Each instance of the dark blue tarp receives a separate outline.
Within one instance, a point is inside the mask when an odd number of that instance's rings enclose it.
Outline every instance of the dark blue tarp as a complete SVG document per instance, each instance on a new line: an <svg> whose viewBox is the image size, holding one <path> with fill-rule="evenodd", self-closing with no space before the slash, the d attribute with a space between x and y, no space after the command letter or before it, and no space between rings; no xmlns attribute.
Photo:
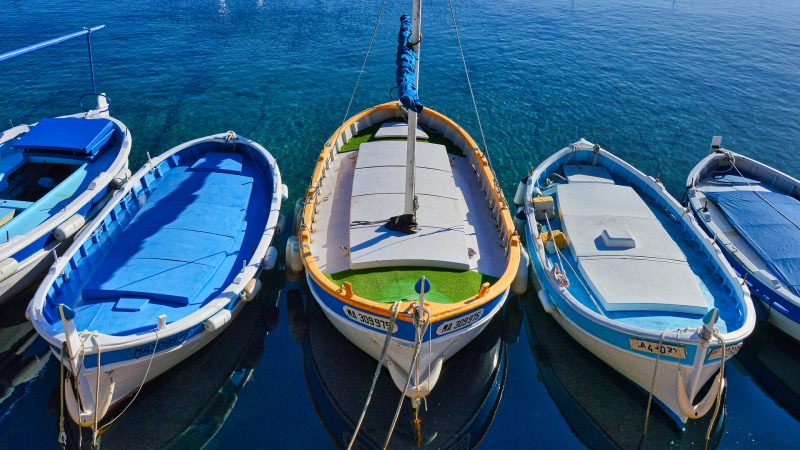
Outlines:
<svg viewBox="0 0 800 450"><path fill-rule="evenodd" d="M398 47L396 61L397 65L396 78L398 89L399 98L404 107L420 114L423 110L423 106L420 102L416 81L417 54L413 51L409 45L411 41L412 29L412 19L407 15L402 15L400 19L401 23L401 27L398 37Z"/></svg>
<svg viewBox="0 0 800 450"><path fill-rule="evenodd" d="M705 193L707 197L716 203L734 227L766 263L769 270L789 289L796 295L800 295L800 226L800 201L790 196L774 192L731 191Z"/></svg>
<svg viewBox="0 0 800 450"><path fill-rule="evenodd" d="M14 144L16 148L53 153L59 153L74 154L91 157L97 154L103 146L112 137L114 130L114 123L107 119L87 119L86 118L49 118L43 119L35 125Z"/></svg>

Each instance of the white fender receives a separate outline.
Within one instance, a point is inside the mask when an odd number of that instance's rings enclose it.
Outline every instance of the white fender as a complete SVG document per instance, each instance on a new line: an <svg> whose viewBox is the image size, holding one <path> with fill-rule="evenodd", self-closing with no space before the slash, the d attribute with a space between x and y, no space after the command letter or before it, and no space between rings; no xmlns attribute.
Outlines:
<svg viewBox="0 0 800 450"><path fill-rule="evenodd" d="M223 309L206 320L203 323L205 331L212 332L220 329L231 320L231 311L227 309Z"/></svg>
<svg viewBox="0 0 800 450"><path fill-rule="evenodd" d="M511 284L511 289L514 294L518 295L522 295L527 291L528 285L528 278L530 258L524 247L521 246L521 254L517 272Z"/></svg>
<svg viewBox="0 0 800 450"><path fill-rule="evenodd" d="M68 412L73 422L83 427L91 427L94 423L95 412L89 411L79 408L79 404L75 396L75 391L69 378L64 380L65 400ZM110 408L114 392L115 384L113 379L109 379L108 388L101 404L98 405L98 422L103 418Z"/></svg>
<svg viewBox="0 0 800 450"><path fill-rule="evenodd" d="M63 241L71 237L81 229L86 224L85 218L79 214L76 214L65 221L54 229L53 234L58 241Z"/></svg>
<svg viewBox="0 0 800 450"><path fill-rule="evenodd" d="M285 257L287 272L289 272L293 275L298 275L302 273L304 269L300 253L300 245L296 236L292 236L287 240Z"/></svg>
<svg viewBox="0 0 800 450"><path fill-rule="evenodd" d="M303 210L305 205L304 200L301 198L296 201L294 212L293 221L293 235L297 235L299 233L299 229L302 217Z"/></svg>
<svg viewBox="0 0 800 450"><path fill-rule="evenodd" d="M275 229L275 233L274 233L276 236L282 234L286 227L286 218L283 214L279 214L276 224Z"/></svg>
<svg viewBox="0 0 800 450"><path fill-rule="evenodd" d="M268 271L273 270L277 262L278 255L278 251L274 246L270 246L267 251L266 255L262 261L262 269Z"/></svg>
<svg viewBox="0 0 800 450"><path fill-rule="evenodd" d="M281 195L282 201L286 201L287 200L289 196L289 192L288 187L286 184L282 184L281 187Z"/></svg>
<svg viewBox="0 0 800 450"><path fill-rule="evenodd" d="M543 308L547 313L552 314L555 309L554 305L549 298L549 294L544 289L540 289L537 294L538 297Z"/></svg>
<svg viewBox="0 0 800 450"><path fill-rule="evenodd" d="M0 262L0 281L2 281L17 273L19 267L19 263L13 258L7 258Z"/></svg>
<svg viewBox="0 0 800 450"><path fill-rule="evenodd" d="M250 301L256 297L261 288L262 284L258 278L253 278L246 284L243 290L242 294L245 301Z"/></svg>
<svg viewBox="0 0 800 450"><path fill-rule="evenodd" d="M517 205L525 205L525 195L527 184L527 177L524 178L522 178L518 185L514 198L514 203Z"/></svg>
<svg viewBox="0 0 800 450"><path fill-rule="evenodd" d="M677 379L677 392L678 402L681 412L690 418L695 419L702 417L709 412L715 401L719 392L725 387L725 380L721 378L721 374L718 373L711 387L703 399L696 405L692 405L685 390L685 387L682 370L679 369Z"/></svg>

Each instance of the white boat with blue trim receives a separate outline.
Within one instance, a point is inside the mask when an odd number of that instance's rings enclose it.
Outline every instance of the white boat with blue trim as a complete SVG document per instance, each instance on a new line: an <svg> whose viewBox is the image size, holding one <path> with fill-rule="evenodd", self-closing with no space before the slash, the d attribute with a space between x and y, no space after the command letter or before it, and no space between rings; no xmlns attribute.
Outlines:
<svg viewBox="0 0 800 450"><path fill-rule="evenodd" d="M85 113L55 118L47 118L31 125L19 125L0 134L0 304L16 295L40 278L54 260L54 255L65 250L72 237L108 199L110 195L128 176L128 157L132 142L130 133L124 124L110 115L105 96L98 95L98 108Z"/></svg>
<svg viewBox="0 0 800 450"><path fill-rule="evenodd" d="M723 360L733 356L754 328L755 312L748 292L712 240L703 233L691 214L672 197L658 180L647 176L616 156L583 139L547 157L528 177L525 192L526 236L539 298L543 306L574 339L651 395L681 425L719 408L725 383Z"/></svg>
<svg viewBox="0 0 800 450"><path fill-rule="evenodd" d="M143 385L201 348L221 332L260 289L259 273L273 266L278 252L270 246L278 221L281 202L286 195L276 161L260 144L230 132L189 141L147 162L76 237L73 244L50 269L26 311L38 333L49 343L68 373L63 382L63 395L70 417L81 426L93 427L95 431L109 410L131 395L136 395Z"/></svg>
<svg viewBox="0 0 800 450"><path fill-rule="evenodd" d="M686 183L688 204L704 229L718 244L733 267L742 276L753 295L759 302L768 321L796 340L800 340L800 180L748 157L721 147L721 137L713 137L710 154L698 163L690 173Z"/></svg>
<svg viewBox="0 0 800 450"><path fill-rule="evenodd" d="M399 390L412 399L414 406L434 388L446 361L480 333L504 304L520 262L520 243L508 207L486 156L467 132L441 113L421 105L417 94L420 2L416 0L412 17L402 16L398 50L398 72L399 100L375 106L348 118L326 142L317 161L302 211L297 254L301 257L312 294L334 326L356 346L384 364ZM291 244L286 257L291 264Z"/></svg>
<svg viewBox="0 0 800 450"><path fill-rule="evenodd" d="M107 96L97 92L92 61L91 33L105 27L101 25L0 54L1 62L77 38L86 36L93 93L81 96L82 113L53 118L45 118L37 123L17 125L0 133L0 304L11 299L38 280L53 262L55 255L64 251L72 237L110 196L129 176L128 158L131 147L131 135L124 124L110 115L110 103ZM96 100L96 108L84 107L83 99Z"/></svg>

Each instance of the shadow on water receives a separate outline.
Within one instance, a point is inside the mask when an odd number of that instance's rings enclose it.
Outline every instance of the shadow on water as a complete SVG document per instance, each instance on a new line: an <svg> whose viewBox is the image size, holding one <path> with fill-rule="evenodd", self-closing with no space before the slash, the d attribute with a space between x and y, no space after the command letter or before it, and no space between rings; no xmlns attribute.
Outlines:
<svg viewBox="0 0 800 450"><path fill-rule="evenodd" d="M538 376L572 430L586 446L597 449L608 448L638 449L643 448L703 448L711 414L699 420L689 422L684 431L680 431L674 422L657 404L653 403L650 414L646 439L642 442L642 437L648 397L646 393L578 344L543 308L534 295L526 295L521 302L525 317L531 350L537 365ZM724 400L707 448L716 448L723 433L726 409Z"/></svg>
<svg viewBox="0 0 800 450"><path fill-rule="evenodd" d="M503 338L504 318L499 314L477 338L449 360L436 387L427 400L427 410L421 409L420 414L423 421L422 448L473 448L483 439L493 420L503 392L507 372L506 345ZM304 298L298 290L288 300L287 305L290 324L295 340L302 344L305 376L308 389L318 415L336 447L346 448L364 404L377 362L351 343L333 327L318 305L304 288ZM355 448L381 448L401 394L383 368ZM391 443L391 448L416 448L416 441L412 422L413 412L406 398Z"/></svg>
<svg viewBox="0 0 800 450"><path fill-rule="evenodd" d="M31 288L22 293L4 305L0 311L0 404L10 400L17 389L29 381L36 378L48 361L50 356L49 348L44 341L39 338L31 323L25 317L25 310L35 290Z"/></svg>
<svg viewBox="0 0 800 450"><path fill-rule="evenodd" d="M763 323L759 323L755 331L748 339L736 357L736 361L740 364L757 384L761 388L781 407L793 415L796 419L800 419L800 345L794 340L773 326Z"/></svg>
<svg viewBox="0 0 800 450"><path fill-rule="evenodd" d="M250 381L263 353L266 336L278 323L282 275L269 274L264 276L264 286L270 286L240 312L233 324L204 348L156 379L148 383L130 407L99 439L100 447L105 449L156 448L201 448L212 440L232 412L245 385ZM68 419L68 443L76 449L81 439L78 428ZM51 407L57 417L58 391L51 394ZM82 442L85 449L91 440L91 431L83 430ZM120 407L108 414L112 418L121 412ZM122 401L123 407L129 402Z"/></svg>

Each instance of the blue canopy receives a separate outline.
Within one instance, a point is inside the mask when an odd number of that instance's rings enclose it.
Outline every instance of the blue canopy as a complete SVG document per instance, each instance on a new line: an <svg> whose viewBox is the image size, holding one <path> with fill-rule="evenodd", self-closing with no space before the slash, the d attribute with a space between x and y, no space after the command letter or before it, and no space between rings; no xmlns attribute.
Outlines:
<svg viewBox="0 0 800 450"><path fill-rule="evenodd" d="M412 19L407 15L402 15L400 19L401 26L398 38L398 48L396 60L397 65L396 80L398 88L399 98L404 107L417 113L423 112L423 106L420 102L416 82L416 69L418 57L409 44L411 40L412 30Z"/></svg>
<svg viewBox="0 0 800 450"><path fill-rule="evenodd" d="M114 132L114 123L107 119L89 119L70 117L68 118L49 118L43 119L35 125L14 144L16 148L39 152L58 153L91 157L95 156L109 140Z"/></svg>
<svg viewBox="0 0 800 450"><path fill-rule="evenodd" d="M790 196L775 192L730 191L709 192L705 195L717 204L732 225L764 261L770 271L789 289L796 295L800 295L800 201Z"/></svg>

